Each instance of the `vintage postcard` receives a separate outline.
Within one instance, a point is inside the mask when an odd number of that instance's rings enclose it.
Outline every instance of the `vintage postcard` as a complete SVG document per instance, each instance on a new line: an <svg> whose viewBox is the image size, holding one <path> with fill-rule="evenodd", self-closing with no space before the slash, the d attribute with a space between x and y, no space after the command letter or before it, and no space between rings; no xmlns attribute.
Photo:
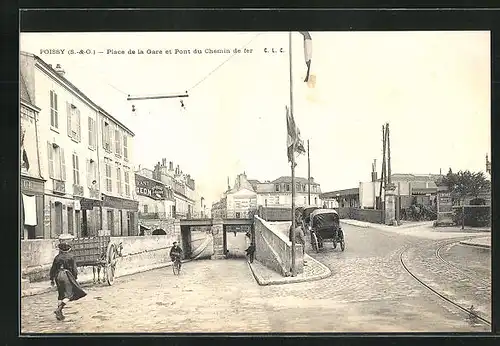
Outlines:
<svg viewBox="0 0 500 346"><path fill-rule="evenodd" d="M20 126L21 224L20 233L21 333L215 333L478 332L491 331L490 33L486 31L298 32L140 32L20 33Z"/></svg>

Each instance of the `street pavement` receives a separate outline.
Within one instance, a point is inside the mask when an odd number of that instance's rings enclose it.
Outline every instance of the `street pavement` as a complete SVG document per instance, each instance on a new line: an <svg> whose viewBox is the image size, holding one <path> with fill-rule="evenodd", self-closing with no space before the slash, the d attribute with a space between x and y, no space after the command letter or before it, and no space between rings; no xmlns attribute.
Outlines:
<svg viewBox="0 0 500 346"><path fill-rule="evenodd" d="M333 274L323 280L282 285L259 286L244 259L192 261L183 265L181 275L175 277L169 267L118 278L113 286L93 286L87 288L88 295L79 301L70 303L65 311L67 318L62 322L57 321L53 313L57 302L57 294L52 292L21 299L21 329L23 333L37 332L46 333L140 332L170 333L237 332L432 332L490 332L490 327L472 319L466 314L428 290L406 272L400 262L401 252L411 268L451 298L467 304L474 304L484 317L488 315L487 288L481 289L477 281L490 280L489 251L479 252L476 248L459 245L460 237L455 233L449 233L447 239L457 240L443 246L438 239L418 236L419 230L414 228L411 235L387 231L371 227L360 227L344 224L346 247L344 253L328 244L320 253L314 253L307 244L306 251L314 258L328 267ZM435 260L436 246L440 247L440 257L464 271L454 271L446 277L445 263ZM462 280L473 273L477 276L461 285L451 279ZM424 235L429 230L421 229Z"/></svg>

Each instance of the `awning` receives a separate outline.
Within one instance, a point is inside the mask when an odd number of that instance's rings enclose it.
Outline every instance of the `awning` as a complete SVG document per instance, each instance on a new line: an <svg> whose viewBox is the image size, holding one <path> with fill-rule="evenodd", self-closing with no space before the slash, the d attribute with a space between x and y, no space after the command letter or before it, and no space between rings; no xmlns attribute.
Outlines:
<svg viewBox="0 0 500 346"><path fill-rule="evenodd" d="M24 210L24 225L31 226L36 226L37 224L36 203L36 196L28 196L24 194L22 194Z"/></svg>

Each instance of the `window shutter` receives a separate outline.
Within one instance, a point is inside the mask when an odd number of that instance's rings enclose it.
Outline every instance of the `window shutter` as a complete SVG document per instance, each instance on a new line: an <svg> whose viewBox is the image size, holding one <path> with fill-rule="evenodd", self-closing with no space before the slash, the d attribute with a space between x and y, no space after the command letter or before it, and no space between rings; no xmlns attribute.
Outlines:
<svg viewBox="0 0 500 346"><path fill-rule="evenodd" d="M80 174L79 163L79 159L77 155L75 154L76 171L76 175L77 181L76 180L75 184L80 185Z"/></svg>
<svg viewBox="0 0 500 346"><path fill-rule="evenodd" d="M90 160L88 159L86 159L86 171L87 181L87 185L90 189L92 180L91 177L91 167Z"/></svg>
<svg viewBox="0 0 500 346"><path fill-rule="evenodd" d="M61 179L62 181L66 181L66 170L65 159L64 150L61 146L60 148L60 153L61 171Z"/></svg>
<svg viewBox="0 0 500 346"><path fill-rule="evenodd" d="M69 102L66 102L67 120L67 133L69 137L72 137L72 121L71 110L71 106Z"/></svg>
<svg viewBox="0 0 500 346"><path fill-rule="evenodd" d="M54 178L54 164L53 149L52 144L49 142L47 142L48 156L48 160L49 176L50 178Z"/></svg>
<svg viewBox="0 0 500 346"><path fill-rule="evenodd" d="M81 116L80 111L81 110L77 109L77 131L78 141L81 142Z"/></svg>
<svg viewBox="0 0 500 346"><path fill-rule="evenodd" d="M105 131L106 133L106 129L104 123L104 119L101 119L101 124L102 140L102 144L103 148L105 148L106 136Z"/></svg>

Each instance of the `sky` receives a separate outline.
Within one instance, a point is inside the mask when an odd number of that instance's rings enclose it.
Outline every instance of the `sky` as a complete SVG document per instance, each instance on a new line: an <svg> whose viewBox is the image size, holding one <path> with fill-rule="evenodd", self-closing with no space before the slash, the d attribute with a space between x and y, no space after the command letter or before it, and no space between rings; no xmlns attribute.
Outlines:
<svg viewBox="0 0 500 346"><path fill-rule="evenodd" d="M164 157L195 178L197 191L209 205L219 199L226 188L228 176L232 186L237 174L245 172L249 179L271 180L291 174L286 152L286 125L285 106L290 104L289 34L285 32L204 32L142 33L20 33L20 49L34 54L53 66L60 63L69 80L93 100L134 132L134 158L136 166L151 168ZM490 32L434 32L310 32L313 46L311 72L317 78L313 89L303 82L306 72L302 34L292 33L292 81L294 118L304 141L310 140L311 175L324 191L357 187L360 181L369 181L373 159L377 159L377 170L380 177L382 153L382 125L387 122L390 127L391 159L392 173L424 174L463 170L485 171L485 155L490 153ZM185 93L189 94L181 108L179 99L127 101L127 95L138 96ZM307 177L307 155L297 157L296 176ZM125 51L142 49L144 54L106 54L108 49ZM70 55L68 49L96 50L96 54ZM65 54L44 54L43 49L66 49ZM229 49L231 53L205 53L205 49ZM191 51L186 54L175 54L175 49ZM163 54L147 54L148 49L155 51L161 50ZM203 54L195 54L194 49L200 49ZM233 54L235 47L243 52ZM244 53L243 46L253 52Z"/></svg>

